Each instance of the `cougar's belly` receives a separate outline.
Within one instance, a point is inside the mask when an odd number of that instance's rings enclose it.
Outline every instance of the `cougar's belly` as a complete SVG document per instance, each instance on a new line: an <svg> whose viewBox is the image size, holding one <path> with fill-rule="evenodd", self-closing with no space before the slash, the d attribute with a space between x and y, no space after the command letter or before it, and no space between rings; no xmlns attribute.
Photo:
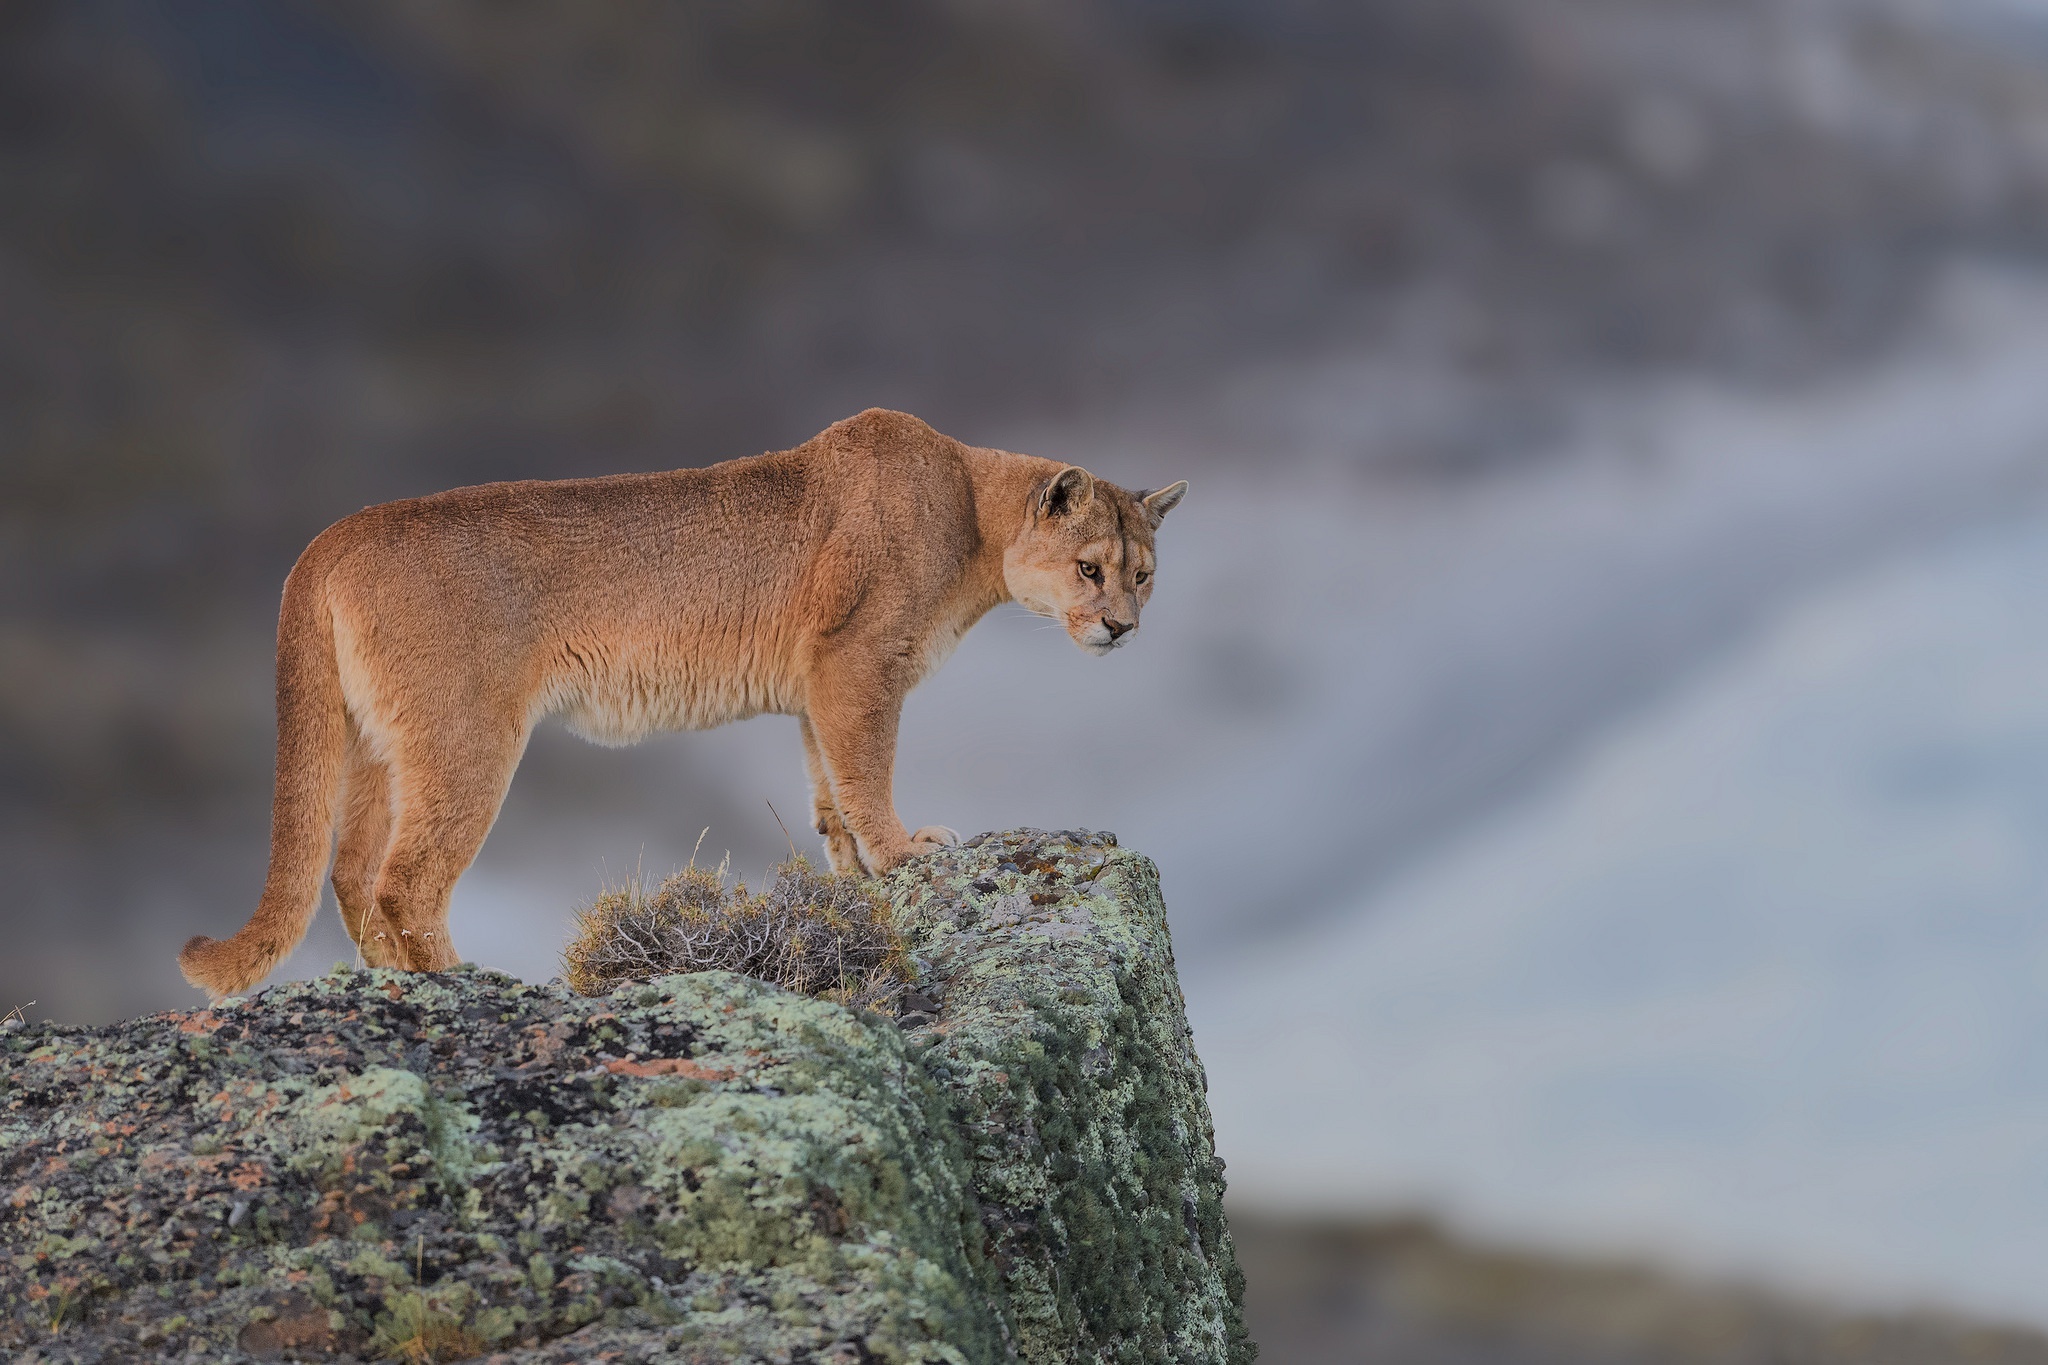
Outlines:
<svg viewBox="0 0 2048 1365"><path fill-rule="evenodd" d="M773 672L757 667L719 667L707 661L668 655L611 661L583 660L563 674L551 692L549 710L560 715L571 732L600 745L624 746L658 732L709 728L761 714L788 710L788 690Z"/></svg>

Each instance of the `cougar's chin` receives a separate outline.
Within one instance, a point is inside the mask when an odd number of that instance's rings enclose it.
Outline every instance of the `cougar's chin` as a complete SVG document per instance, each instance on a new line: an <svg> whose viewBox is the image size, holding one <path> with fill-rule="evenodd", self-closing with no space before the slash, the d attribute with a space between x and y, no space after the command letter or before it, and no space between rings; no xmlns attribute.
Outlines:
<svg viewBox="0 0 2048 1365"><path fill-rule="evenodd" d="M1071 634L1077 645L1085 651L1098 657L1106 656L1117 648L1119 642L1103 625L1098 622Z"/></svg>

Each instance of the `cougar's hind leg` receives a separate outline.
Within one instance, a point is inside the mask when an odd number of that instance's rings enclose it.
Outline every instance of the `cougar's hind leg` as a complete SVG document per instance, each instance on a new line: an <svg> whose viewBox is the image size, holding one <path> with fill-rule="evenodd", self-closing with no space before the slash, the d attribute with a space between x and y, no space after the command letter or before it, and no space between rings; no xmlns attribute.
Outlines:
<svg viewBox="0 0 2048 1365"><path fill-rule="evenodd" d="M387 850L376 884L365 954L371 956L370 940L387 935L394 965L420 970L441 970L460 962L447 930L448 904L455 882L475 858L498 813L527 736L527 726L496 717L468 717L460 728L443 728L420 737L395 756L396 812Z"/></svg>
<svg viewBox="0 0 2048 1365"><path fill-rule="evenodd" d="M798 717L804 745L807 767L812 785L814 829L825 838L828 860L833 870L841 874L867 871L860 858L857 843L847 828L834 796L831 778L809 717Z"/></svg>
<svg viewBox="0 0 2048 1365"><path fill-rule="evenodd" d="M391 829L391 785L388 765L374 755L360 733L353 734L344 768L344 786L339 838L331 879L346 931L361 949L367 925L374 911L374 882L383 861ZM379 961L365 948L365 960L375 965L395 965L388 961Z"/></svg>

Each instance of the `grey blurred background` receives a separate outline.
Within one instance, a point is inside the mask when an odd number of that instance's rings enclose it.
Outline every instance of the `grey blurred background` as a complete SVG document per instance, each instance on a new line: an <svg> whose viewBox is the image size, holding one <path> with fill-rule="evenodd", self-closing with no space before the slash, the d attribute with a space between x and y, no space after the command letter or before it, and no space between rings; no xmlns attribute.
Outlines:
<svg viewBox="0 0 2048 1365"><path fill-rule="evenodd" d="M2048 309L2048 7L2025 0L947 0L620 6L18 0L0 13L0 1007L82 1023L194 1003L171 958L191 933L232 930L252 907L266 858L273 614L285 570L319 528L362 505L470 482L677 467L792 445L862 406L903 407L962 439L1072 460L1129 485L1193 484L1162 536L1160 588L1134 648L1094 661L1016 612L997 613L909 703L898 802L910 825L1108 827L1161 862L1269 1359L1443 1362L1957 1358L1947 1313L2042 1327L2048 1317ZM786 849L773 816L807 809L794 723L770 718L614 752L544 730L454 911L465 955L536 979L550 976L573 909L607 880L682 863L697 839L754 875ZM351 955L327 910L290 973ZM2023 1330L1985 1358L2048 1359Z"/></svg>

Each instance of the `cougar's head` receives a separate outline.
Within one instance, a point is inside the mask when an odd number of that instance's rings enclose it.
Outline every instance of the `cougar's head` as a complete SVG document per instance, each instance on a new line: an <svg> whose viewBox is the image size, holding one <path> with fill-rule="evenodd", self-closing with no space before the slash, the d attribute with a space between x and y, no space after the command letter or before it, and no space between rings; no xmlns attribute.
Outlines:
<svg viewBox="0 0 2048 1365"><path fill-rule="evenodd" d="M1097 655L1105 655L1129 639L1139 626L1142 608L1151 595L1156 567L1154 539L1161 521L1187 491L1184 480L1154 492L1129 492L1069 465L1033 491L1022 529L1004 555L1004 576L1010 595L1032 612L1060 621L1080 648Z"/></svg>

